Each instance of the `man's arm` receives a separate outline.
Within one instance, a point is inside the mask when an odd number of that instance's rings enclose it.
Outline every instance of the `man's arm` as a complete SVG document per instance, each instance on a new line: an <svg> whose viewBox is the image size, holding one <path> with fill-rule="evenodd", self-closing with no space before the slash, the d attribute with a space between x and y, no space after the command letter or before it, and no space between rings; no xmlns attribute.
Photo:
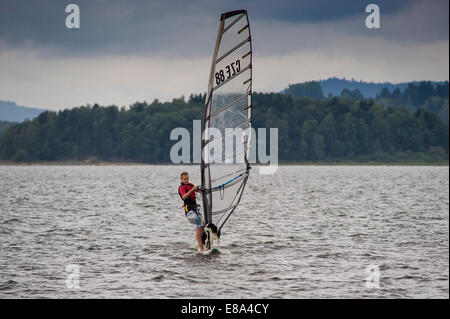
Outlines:
<svg viewBox="0 0 450 319"><path fill-rule="evenodd" d="M192 192L198 190L198 186L196 186L192 188L187 192L183 195L182 196L183 200L185 200L189 197Z"/></svg>

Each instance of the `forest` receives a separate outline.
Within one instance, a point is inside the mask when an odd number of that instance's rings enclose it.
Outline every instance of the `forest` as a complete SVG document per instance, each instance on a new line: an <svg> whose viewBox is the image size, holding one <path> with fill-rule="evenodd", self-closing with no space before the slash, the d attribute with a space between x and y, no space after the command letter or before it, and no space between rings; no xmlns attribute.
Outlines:
<svg viewBox="0 0 450 319"><path fill-rule="evenodd" d="M4 132L7 128L13 124L13 123L6 121L4 121L0 120L0 138Z"/></svg>
<svg viewBox="0 0 450 319"><path fill-rule="evenodd" d="M436 113L447 125L449 121L449 85L448 81L442 83L427 81L420 82L413 82L400 84L396 86L386 83L386 87L380 88L381 84L365 83L359 83L361 88L374 94L376 88L379 88L379 92L374 95L375 102L386 107L393 106L404 106L408 111L413 112L420 108ZM308 82L293 84L290 85L282 92L298 98L308 97L316 99L321 99L325 98L324 82L312 81ZM344 88L339 95L350 99L357 100L372 98L363 93L360 89ZM326 97L330 98L334 96L330 92Z"/></svg>
<svg viewBox="0 0 450 319"><path fill-rule="evenodd" d="M423 81L417 84L410 83L406 89L402 92L398 87L391 92L386 88L382 89L380 93L376 96L375 101L385 106L398 106L400 105L406 107L409 111L413 112L420 108L436 113L444 122L448 124L449 116L449 83L439 84L434 85L430 82Z"/></svg>
<svg viewBox="0 0 450 319"><path fill-rule="evenodd" d="M307 97L297 98L290 94L274 93L254 93L252 102L253 120L252 125L256 128L278 128L279 161L286 163L309 162L401 162L428 162L432 163L448 161L448 124L444 123L436 113L419 108L412 112L401 106L383 106L373 99L338 97L315 99ZM55 112L44 112L34 119L9 125L0 137L0 161L84 161L90 159L102 161L126 161L150 163L170 163L169 154L174 141L169 138L171 129L182 126L192 132L192 121L202 117L205 94L193 94L186 101L184 96L165 103L155 100L151 103L137 102L129 107L87 105ZM385 92L379 98L393 98Z"/></svg>

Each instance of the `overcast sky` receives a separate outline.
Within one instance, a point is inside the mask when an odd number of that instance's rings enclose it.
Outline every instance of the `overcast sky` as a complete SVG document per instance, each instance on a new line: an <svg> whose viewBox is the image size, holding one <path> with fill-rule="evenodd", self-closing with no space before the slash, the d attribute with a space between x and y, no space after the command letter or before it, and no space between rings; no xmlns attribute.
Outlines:
<svg viewBox="0 0 450 319"><path fill-rule="evenodd" d="M449 0L395 0L381 1L363 0L244 1L178 0L160 1L138 0L84 0L72 1L52 0L32 1L0 0L0 100L9 100L21 105L51 109L58 109L96 103L103 105L128 105L136 101L151 101L156 98L164 101L192 93L205 92L220 13L231 10L247 9L251 26L254 56L253 83L254 90L260 92L279 91L292 83L336 77L377 82L400 82L416 80L449 80ZM367 29L365 7L372 2L378 4L381 12L381 29ZM65 25L66 16L65 7L72 2L80 7L81 29L67 29Z"/></svg>

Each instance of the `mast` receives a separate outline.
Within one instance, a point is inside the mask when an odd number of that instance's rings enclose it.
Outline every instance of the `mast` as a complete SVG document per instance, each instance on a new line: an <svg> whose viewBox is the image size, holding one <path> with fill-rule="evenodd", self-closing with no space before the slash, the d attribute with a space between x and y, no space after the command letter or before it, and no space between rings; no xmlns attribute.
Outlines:
<svg viewBox="0 0 450 319"><path fill-rule="evenodd" d="M202 126L201 149L201 168L202 190L211 188L210 178L207 182L205 175L205 169L208 169L208 177L210 176L209 172L209 165L206 165L205 160L204 152L205 148L205 140L208 136L209 122L209 116L211 112L211 101L213 85L213 81L215 68L215 61L216 61L222 34L224 22L223 13L219 25L219 26L211 64L209 80L208 85L208 89L205 101L205 107L203 115ZM204 220L205 224L212 223L212 198L211 193L207 194L202 193L203 208Z"/></svg>

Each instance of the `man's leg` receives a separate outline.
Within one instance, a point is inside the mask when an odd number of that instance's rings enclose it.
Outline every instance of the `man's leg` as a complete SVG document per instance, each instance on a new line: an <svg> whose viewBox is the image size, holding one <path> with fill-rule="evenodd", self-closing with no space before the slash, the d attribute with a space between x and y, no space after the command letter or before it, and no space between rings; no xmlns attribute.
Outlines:
<svg viewBox="0 0 450 319"><path fill-rule="evenodd" d="M203 244L202 237L204 229L205 228L201 226L196 229L196 237L198 241L199 245L200 251L204 251L205 250Z"/></svg>

